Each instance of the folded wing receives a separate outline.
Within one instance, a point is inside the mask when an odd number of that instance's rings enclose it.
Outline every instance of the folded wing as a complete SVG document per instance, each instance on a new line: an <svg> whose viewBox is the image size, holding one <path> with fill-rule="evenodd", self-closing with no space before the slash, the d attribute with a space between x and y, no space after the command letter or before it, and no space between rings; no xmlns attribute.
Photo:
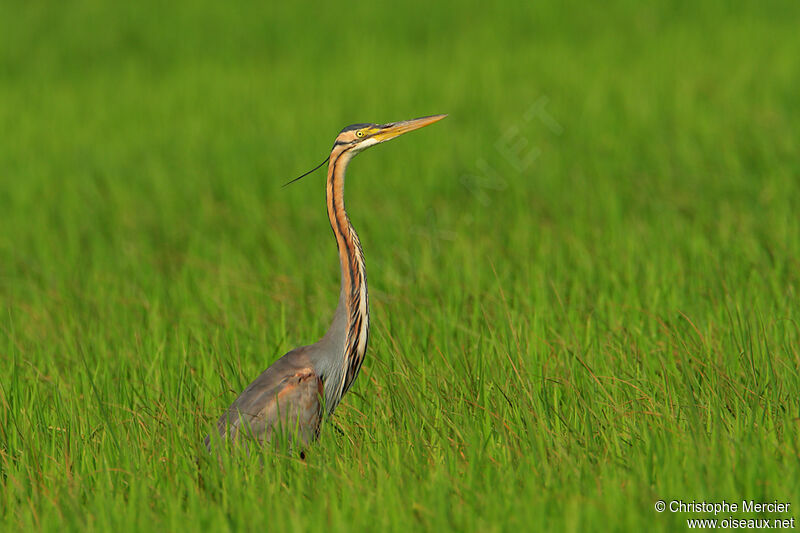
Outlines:
<svg viewBox="0 0 800 533"><path fill-rule="evenodd" d="M323 382L315 372L306 353L307 347L302 347L291 351L278 360L251 383L233 403L218 421L218 430L222 438L228 438L235 442L252 439L261 443L273 441L277 432L291 441L299 438L304 445L314 440L319 432L322 410L321 400L323 392ZM210 449L210 439L206 438L206 444Z"/></svg>

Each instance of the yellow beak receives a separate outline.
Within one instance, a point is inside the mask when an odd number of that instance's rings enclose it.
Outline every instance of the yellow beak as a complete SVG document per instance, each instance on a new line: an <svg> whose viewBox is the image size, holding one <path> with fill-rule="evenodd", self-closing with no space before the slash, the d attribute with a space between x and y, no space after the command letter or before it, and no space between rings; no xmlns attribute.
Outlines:
<svg viewBox="0 0 800 533"><path fill-rule="evenodd" d="M393 139L403 134L426 126L445 118L447 114L436 115L382 125L375 128L377 132L370 136L379 142L382 142Z"/></svg>

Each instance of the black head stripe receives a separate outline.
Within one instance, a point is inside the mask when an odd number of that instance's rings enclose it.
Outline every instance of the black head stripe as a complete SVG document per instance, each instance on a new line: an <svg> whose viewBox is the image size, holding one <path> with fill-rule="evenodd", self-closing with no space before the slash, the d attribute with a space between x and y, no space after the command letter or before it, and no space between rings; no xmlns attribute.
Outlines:
<svg viewBox="0 0 800 533"><path fill-rule="evenodd" d="M374 124L366 123L359 123L361 124L356 124L350 125L342 129L340 133L360 129L364 127L370 126L374 126Z"/></svg>

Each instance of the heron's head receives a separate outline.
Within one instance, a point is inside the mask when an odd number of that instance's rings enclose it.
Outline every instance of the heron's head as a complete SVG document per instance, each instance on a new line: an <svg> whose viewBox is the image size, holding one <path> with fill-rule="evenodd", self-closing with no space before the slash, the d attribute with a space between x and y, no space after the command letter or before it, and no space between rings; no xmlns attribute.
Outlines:
<svg viewBox="0 0 800 533"><path fill-rule="evenodd" d="M339 146L355 154L369 147L395 138L403 134L423 127L445 118L447 114L442 114L380 125L374 124L356 124L345 127L338 135L334 144L334 148Z"/></svg>
<svg viewBox="0 0 800 533"><path fill-rule="evenodd" d="M447 116L446 113L409 120L380 125L374 124L356 124L345 127L337 137L330 155L315 168L286 183L284 187L299 180L315 171L328 162L341 161L345 166L352 156L369 147L395 138L407 132L418 129L438 121Z"/></svg>

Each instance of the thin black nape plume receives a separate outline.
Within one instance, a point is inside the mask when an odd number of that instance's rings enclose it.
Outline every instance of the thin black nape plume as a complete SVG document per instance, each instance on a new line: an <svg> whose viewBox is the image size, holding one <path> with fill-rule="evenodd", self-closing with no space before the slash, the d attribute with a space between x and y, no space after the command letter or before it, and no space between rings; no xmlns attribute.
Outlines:
<svg viewBox="0 0 800 533"><path fill-rule="evenodd" d="M328 161L329 157L330 156L326 156L326 157L321 163L311 170L292 180L284 184L282 187L283 188L291 184L312 173L317 170L321 167Z"/></svg>

